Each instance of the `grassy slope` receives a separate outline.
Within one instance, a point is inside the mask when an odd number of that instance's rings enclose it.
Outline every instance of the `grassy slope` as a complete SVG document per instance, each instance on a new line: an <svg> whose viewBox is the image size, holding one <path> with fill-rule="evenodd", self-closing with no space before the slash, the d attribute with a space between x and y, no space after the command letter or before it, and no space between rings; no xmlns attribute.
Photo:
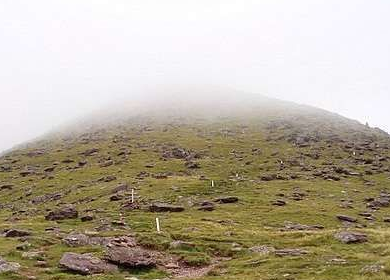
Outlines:
<svg viewBox="0 0 390 280"><path fill-rule="evenodd" d="M104 253L100 247L69 248L61 243L61 236L73 231L93 231L100 223L100 219L118 220L121 213L132 230L116 229L98 234L107 236L134 233L142 244L179 255L188 260L203 263L217 257L231 257L221 263L203 280L222 279L384 279L390 270L390 226L382 221L384 217L390 214L386 208L375 213L376 221L369 222L359 218L368 228L357 230L369 234L369 243L355 245L344 245L333 238L334 233L343 226L334 216L341 213L358 217L358 213L367 211L364 198L378 196L381 190L389 190L389 173L382 171L372 175L365 175L364 179L374 183L368 188L362 177L348 176L337 182L314 178L311 172L303 171L301 167L289 165L280 171L280 160L287 161L292 158L300 158L306 165L319 168L326 167L330 162L361 172L370 167L353 164L351 153L342 148L342 143L326 143L324 139L305 148L299 148L286 141L287 129L277 129L272 132L265 128L265 121L248 123L246 128L234 122L222 122L175 125L150 124L148 129L138 125L111 129L66 140L58 139L41 142L27 148L16 151L2 158L0 164L12 166L12 172L0 172L0 184L14 184L13 190L1 190L0 203L7 206L0 211L0 228L17 228L30 230L34 233L29 240L35 250L45 250L49 268L40 268L35 265L36 260L25 260L15 247L22 242L15 239L0 238L1 255L9 261L19 262L22 266L20 273L0 275L0 279L24 279L28 276L36 276L39 280L54 279L83 279L84 277L63 272L56 266L63 252L92 252L99 256ZM109 202L110 191L120 183L127 183L135 187L139 196L144 202L161 201L186 205L186 212L155 215L142 210L126 211L120 210L120 202ZM95 209L98 219L85 223L78 220L66 220L59 223L46 221L43 215L59 203L73 203L87 197L95 197L95 201L77 204L79 212ZM182 159L161 160L162 146L170 144L199 152L203 155L199 161L201 168L192 170L186 168ZM269 245L278 248L300 248L308 250L309 254L302 257L279 257L252 253L247 249L257 245ZM233 195L241 198L238 204L219 205L214 212L202 212L193 207L194 203L217 197L222 195ZM116 275L92 276L88 279L121 279L133 275L147 279L163 278L166 274L157 270L145 271L122 271ZM33 196L71 190L62 200L38 205L27 203ZM310 225L321 224L326 229L317 231L280 231L286 221ZM271 172L300 175L298 179L288 180L260 181L260 176ZM386 267L385 271L373 276L362 275L360 269L369 264L382 264ZM196 244L195 248L188 250L172 250L167 247L172 240L184 240ZM153 174L170 172L168 179L155 179L151 176L142 180L135 178L142 170ZM39 174L25 177L18 176L19 171L27 166L36 166ZM103 168L99 167L99 160L110 155L116 164ZM379 152L382 156L390 156L389 150L365 151L363 157L372 157ZM307 194L301 202L290 199L292 193L298 190ZM52 166L54 162L61 162L50 177L42 171L45 167ZM90 148L99 148L98 155L84 157L79 154ZM154 218L161 217L163 234L156 234ZM108 183L98 182L98 178L114 174L118 180ZM353 209L340 208L341 199L352 199ZM272 201L281 197L288 202L284 207L272 206ZM87 167L71 169L81 158L88 161ZM60 235L45 231L46 227L57 226L62 230ZM45 149L45 154L31 157L26 154L37 149ZM346 259L346 264L333 264L328 261L335 258ZM65 164L60 161L71 157L76 163ZM116 156L124 149L132 152L126 156ZM313 159L305 154L320 153L319 159ZM30 197L24 196L27 189L33 189ZM146 163L155 163L154 168L145 168ZM234 250L234 243L240 244L241 251ZM216 186L212 189L210 180L215 180ZM200 175L206 176L209 180L199 180ZM255 153L253 148L260 148L261 152ZM347 139L350 135L338 134ZM17 212L23 209L29 214ZM220 130L229 129L229 134Z"/></svg>

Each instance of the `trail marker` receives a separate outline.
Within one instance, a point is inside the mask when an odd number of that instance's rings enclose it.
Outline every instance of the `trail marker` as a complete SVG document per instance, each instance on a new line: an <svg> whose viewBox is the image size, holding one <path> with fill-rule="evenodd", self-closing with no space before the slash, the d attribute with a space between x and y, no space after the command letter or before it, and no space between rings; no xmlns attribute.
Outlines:
<svg viewBox="0 0 390 280"><path fill-rule="evenodd" d="M215 185L214 180L212 180L211 183L211 187L214 187Z"/></svg>
<svg viewBox="0 0 390 280"><path fill-rule="evenodd" d="M132 189L131 192L131 202L134 203L134 189Z"/></svg>
<svg viewBox="0 0 390 280"><path fill-rule="evenodd" d="M159 218L156 218L156 224L157 232L160 233L161 231Z"/></svg>

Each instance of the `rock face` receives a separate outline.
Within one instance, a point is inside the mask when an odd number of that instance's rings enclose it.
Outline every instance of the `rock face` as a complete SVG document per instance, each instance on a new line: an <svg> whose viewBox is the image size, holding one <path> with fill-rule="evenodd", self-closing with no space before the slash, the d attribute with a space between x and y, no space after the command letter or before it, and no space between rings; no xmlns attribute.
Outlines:
<svg viewBox="0 0 390 280"><path fill-rule="evenodd" d="M122 266L133 268L154 267L157 263L156 258L149 252L141 248L137 247L133 247L133 248L117 246L112 246L107 249L106 255L106 259L109 261Z"/></svg>
<svg viewBox="0 0 390 280"><path fill-rule="evenodd" d="M77 218L78 217L78 213L74 206L72 205L68 205L64 207L63 208L54 210L49 212L46 216L45 219L51 221L60 220Z"/></svg>
<svg viewBox="0 0 390 280"><path fill-rule="evenodd" d="M2 258L0 256L0 273L9 272L15 272L19 270L20 266L18 263L8 262Z"/></svg>
<svg viewBox="0 0 390 280"><path fill-rule="evenodd" d="M365 234L353 232L349 232L345 231L346 232L340 232L338 233L334 236L335 238L343 243L347 244L356 243L362 243L367 241L367 237Z"/></svg>
<svg viewBox="0 0 390 280"><path fill-rule="evenodd" d="M77 273L84 275L100 274L103 273L112 272L117 270L116 266L108 263L98 258L92 256L88 254L80 255L82 254L69 253L65 253L59 262L59 266L64 269Z"/></svg>
<svg viewBox="0 0 390 280"><path fill-rule="evenodd" d="M182 206L174 205L162 203L155 203L149 206L149 210L152 212L182 212L186 209Z"/></svg>

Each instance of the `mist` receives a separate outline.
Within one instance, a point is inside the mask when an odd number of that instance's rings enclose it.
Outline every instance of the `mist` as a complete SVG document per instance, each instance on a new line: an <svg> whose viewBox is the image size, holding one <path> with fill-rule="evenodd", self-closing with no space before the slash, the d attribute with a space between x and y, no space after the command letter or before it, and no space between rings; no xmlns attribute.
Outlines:
<svg viewBox="0 0 390 280"><path fill-rule="evenodd" d="M194 85L233 89L319 107L371 125L390 131L390 51L389 20L390 2L385 0L305 1L301 0L229 1L146 0L140 1L123 0L111 1L29 1L0 1L0 151L32 139L71 121L101 110L108 110L112 104L148 100L166 99L164 89ZM194 91L190 93L199 100L213 99L208 91Z"/></svg>

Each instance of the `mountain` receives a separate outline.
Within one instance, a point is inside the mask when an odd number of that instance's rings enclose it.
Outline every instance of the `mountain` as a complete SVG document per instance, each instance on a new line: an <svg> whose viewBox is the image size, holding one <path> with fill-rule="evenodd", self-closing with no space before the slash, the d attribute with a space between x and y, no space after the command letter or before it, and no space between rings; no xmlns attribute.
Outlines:
<svg viewBox="0 0 390 280"><path fill-rule="evenodd" d="M389 215L390 197L390 136L383 131L323 110L228 89L189 87L170 89L125 101L51 132L39 139L8 152L0 157L0 249L0 279L81 279L90 274L89 279L269 279L384 279L390 275ZM158 233L156 217L161 228Z"/></svg>

